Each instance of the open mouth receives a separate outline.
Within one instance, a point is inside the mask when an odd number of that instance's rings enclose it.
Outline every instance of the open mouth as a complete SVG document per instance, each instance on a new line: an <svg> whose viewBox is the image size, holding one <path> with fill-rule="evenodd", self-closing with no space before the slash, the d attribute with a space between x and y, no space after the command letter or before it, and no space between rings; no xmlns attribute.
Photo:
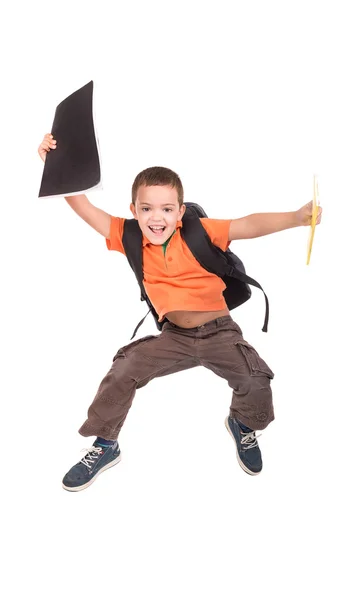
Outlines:
<svg viewBox="0 0 363 600"><path fill-rule="evenodd" d="M150 229L154 235L158 235L161 236L164 232L166 228L165 226L149 226L149 230Z"/></svg>

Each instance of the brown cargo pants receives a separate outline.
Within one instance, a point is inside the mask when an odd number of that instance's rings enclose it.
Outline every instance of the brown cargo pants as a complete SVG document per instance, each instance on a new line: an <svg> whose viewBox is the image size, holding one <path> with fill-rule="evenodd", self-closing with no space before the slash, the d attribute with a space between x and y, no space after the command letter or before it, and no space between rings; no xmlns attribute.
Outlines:
<svg viewBox="0 0 363 600"><path fill-rule="evenodd" d="M263 430L274 418L270 381L275 375L254 349L243 338L241 330L230 316L223 316L198 327L190 329L181 328L169 322L164 325L162 333L156 336L149 336L139 339L120 349L114 357L112 367L101 383L97 393L88 411L88 418L78 432L84 436L98 436L111 440L116 440L130 408L137 389L143 387L154 378L163 376L198 366L204 366L226 380L233 391L230 416L236 418L252 430Z"/></svg>

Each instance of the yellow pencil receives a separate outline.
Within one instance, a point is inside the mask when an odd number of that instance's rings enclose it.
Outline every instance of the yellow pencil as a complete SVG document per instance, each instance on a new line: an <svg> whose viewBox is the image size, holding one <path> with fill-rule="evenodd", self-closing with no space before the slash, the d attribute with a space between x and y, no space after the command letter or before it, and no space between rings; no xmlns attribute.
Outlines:
<svg viewBox="0 0 363 600"><path fill-rule="evenodd" d="M313 203L312 218L308 246L307 263L305 264L309 265L314 237L316 223L318 215L319 208L319 198L318 200L319 193L317 179L316 175L314 175L313 180Z"/></svg>

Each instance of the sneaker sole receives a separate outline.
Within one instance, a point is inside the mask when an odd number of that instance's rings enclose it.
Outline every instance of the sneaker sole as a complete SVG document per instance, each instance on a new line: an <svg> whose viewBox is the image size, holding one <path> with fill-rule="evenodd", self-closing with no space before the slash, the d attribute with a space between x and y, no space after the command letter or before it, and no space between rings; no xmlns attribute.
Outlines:
<svg viewBox="0 0 363 600"><path fill-rule="evenodd" d="M62 482L62 487L66 490L72 492L76 492L81 491L85 489L91 485L97 478L100 474L113 466L117 465L121 460L121 453L116 459L106 465L88 482L87 483L77 487L69 487L65 486Z"/></svg>
<svg viewBox="0 0 363 600"><path fill-rule="evenodd" d="M240 459L237 447L236 441L228 423L228 417L226 417L225 421L225 425L233 440L236 446L236 454L238 462L241 468L248 474L254 476L259 475L261 471L257 472L253 472L250 470L248 468Z"/></svg>

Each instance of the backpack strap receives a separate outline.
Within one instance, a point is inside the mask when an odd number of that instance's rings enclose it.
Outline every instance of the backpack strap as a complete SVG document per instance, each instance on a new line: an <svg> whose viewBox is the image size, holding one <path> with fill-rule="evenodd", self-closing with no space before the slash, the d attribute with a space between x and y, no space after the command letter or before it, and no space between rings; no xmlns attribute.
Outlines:
<svg viewBox="0 0 363 600"><path fill-rule="evenodd" d="M140 228L136 219L125 219L124 224L124 230L122 240L123 245L127 259L137 279L141 292L141 300L145 300L146 295L143 283L143 269L142 246L142 233Z"/></svg>
<svg viewBox="0 0 363 600"><path fill-rule="evenodd" d="M136 327L132 336L130 339L131 341L134 338L139 328L141 327L149 313L150 313L151 309L152 308L150 308L146 315L143 318L138 324Z"/></svg>
<svg viewBox="0 0 363 600"><path fill-rule="evenodd" d="M258 282L234 267L228 260L226 253L213 244L209 236L201 223L199 218L189 217L183 217L183 226L181 229L181 234L194 256L205 270L214 273L223 279L226 276L234 278L258 288L263 292L265 299L265 318L262 331L267 332L269 316L269 304L268 299L262 287Z"/></svg>
<svg viewBox="0 0 363 600"><path fill-rule="evenodd" d="M164 324L168 320L165 318L160 324L158 320L159 317L150 300L146 293L143 282L144 277L143 268L142 232L136 219L125 219L124 226L124 231L122 241L126 256L131 267L137 279L140 289L141 295L140 299L148 304L149 310L145 316L137 326L130 340L132 340L148 315L151 312L155 320L157 328L161 331Z"/></svg>

